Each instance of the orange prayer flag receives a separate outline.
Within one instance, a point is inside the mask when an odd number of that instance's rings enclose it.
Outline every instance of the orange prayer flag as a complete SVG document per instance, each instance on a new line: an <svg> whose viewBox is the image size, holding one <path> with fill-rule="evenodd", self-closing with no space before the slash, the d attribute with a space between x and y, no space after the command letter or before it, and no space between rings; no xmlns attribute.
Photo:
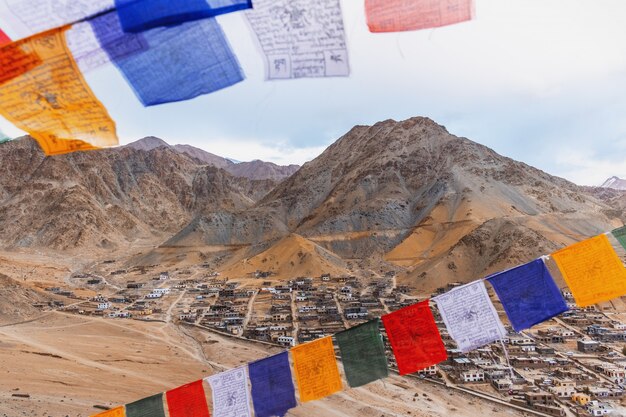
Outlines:
<svg viewBox="0 0 626 417"><path fill-rule="evenodd" d="M626 294L626 269L612 247L607 237L603 234L581 242L555 252L551 256L555 261L574 297L577 304L582 307L609 300Z"/></svg>
<svg viewBox="0 0 626 417"><path fill-rule="evenodd" d="M301 402L306 402L322 398L330 395L342 389L342 384L335 356L331 337L326 337L309 343L299 345L291 349L294 362L294 368Z"/></svg>
<svg viewBox="0 0 626 417"><path fill-rule="evenodd" d="M117 144L116 128L107 111L94 95L78 68L65 41L66 27L43 33L0 47L0 61L3 65L0 69L0 113L19 128L27 132L37 140L47 155L59 154Z"/></svg>
<svg viewBox="0 0 626 417"><path fill-rule="evenodd" d="M392 32L416 30L444 26L471 20L473 16L474 5L473 0L366 0L365 4L368 28L372 32Z"/></svg>
<svg viewBox="0 0 626 417"><path fill-rule="evenodd" d="M125 417L125 411L124 406L121 406L114 408L95 415L90 416L92 417Z"/></svg>

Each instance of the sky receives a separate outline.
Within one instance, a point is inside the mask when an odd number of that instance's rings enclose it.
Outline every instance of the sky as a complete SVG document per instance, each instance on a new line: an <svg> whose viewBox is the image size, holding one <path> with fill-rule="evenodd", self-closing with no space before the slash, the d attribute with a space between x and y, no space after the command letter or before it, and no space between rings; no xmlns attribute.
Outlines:
<svg viewBox="0 0 626 417"><path fill-rule="evenodd" d="M476 0L476 16L473 21L441 28L399 33L373 34L368 32L362 0L341 0L351 69L351 77L270 81L265 81L263 58L241 12L218 17L246 75L246 80L232 87L188 101L143 108L114 66L103 67L86 75L87 80L116 122L121 143L125 144L146 136L157 136L172 144L187 143L219 155L242 161L260 159L280 164L301 163L314 158L355 125L370 125L385 119L401 120L415 116L426 116L445 126L450 133L468 138L492 148L497 152L580 184L597 186L612 175L626 177L626 4L624 0ZM5 120L0 120L0 129L12 137L21 133Z"/></svg>

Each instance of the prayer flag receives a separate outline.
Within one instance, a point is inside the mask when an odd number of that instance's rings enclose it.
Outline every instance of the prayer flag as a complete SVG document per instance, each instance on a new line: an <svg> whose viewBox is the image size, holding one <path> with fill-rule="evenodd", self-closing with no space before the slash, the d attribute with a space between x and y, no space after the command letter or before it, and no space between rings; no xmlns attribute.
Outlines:
<svg viewBox="0 0 626 417"><path fill-rule="evenodd" d="M471 20L473 16L474 6L473 0L365 0L367 22L370 32L395 32L416 30L444 26Z"/></svg>
<svg viewBox="0 0 626 417"><path fill-rule="evenodd" d="M12 40L20 40L50 30L73 24L104 12L113 10L115 0L5 0L0 5L0 25Z"/></svg>
<svg viewBox="0 0 626 417"><path fill-rule="evenodd" d="M125 417L125 411L124 406L121 406L114 408L95 415L90 416L92 417Z"/></svg>
<svg viewBox="0 0 626 417"><path fill-rule="evenodd" d="M358 387L368 383L388 376L388 366L385 354L385 349L379 329L379 318L351 328L335 335L341 354L341 358L349 385L352 387Z"/></svg>
<svg viewBox="0 0 626 417"><path fill-rule="evenodd" d="M129 34L119 30L101 30L98 37L90 20L73 25L71 29L67 31L67 40L68 46L72 53L74 58L82 72L86 73L116 60L136 54L148 50L148 45L145 39L141 33L135 34ZM98 23L100 28L105 24L102 22L113 17L109 16L108 18L102 17L103 20Z"/></svg>
<svg viewBox="0 0 626 417"><path fill-rule="evenodd" d="M292 379L291 369L289 363L288 352L284 352L277 355L248 364L253 404L256 417L271 417L276 416L281 417L285 416L289 409L296 407L295 391Z"/></svg>
<svg viewBox="0 0 626 417"><path fill-rule="evenodd" d="M163 394L160 393L126 405L126 417L165 417L163 402Z"/></svg>
<svg viewBox="0 0 626 417"><path fill-rule="evenodd" d="M537 260L493 275L487 278L494 288L515 331L519 332L551 318L568 310L567 305L542 259Z"/></svg>
<svg viewBox="0 0 626 417"><path fill-rule="evenodd" d="M118 144L114 123L103 106L96 98L81 74L65 42L65 27L0 47L0 113L19 128L27 132L37 140L46 154L51 155Z"/></svg>
<svg viewBox="0 0 626 417"><path fill-rule="evenodd" d="M444 361L447 357L446 350L433 316L429 306L429 300L421 302L401 309L382 317L383 322L401 375L413 373Z"/></svg>
<svg viewBox="0 0 626 417"><path fill-rule="evenodd" d="M318 340L297 346L291 349L294 362L294 368L299 391L300 401L306 402L326 397L342 389L341 379L334 354L334 350L331 337L325 337Z"/></svg>
<svg viewBox="0 0 626 417"><path fill-rule="evenodd" d="M571 291L578 305L583 307L612 299L626 294L626 270L621 261L613 249L606 235L602 234L575 244L551 254Z"/></svg>
<svg viewBox="0 0 626 417"><path fill-rule="evenodd" d="M194 382L166 392L166 398L170 417L210 417L202 380Z"/></svg>
<svg viewBox="0 0 626 417"><path fill-rule="evenodd" d="M477 281L472 283L457 287L446 293L438 296L434 299L450 335L456 342L461 352L467 352L504 337L506 332L490 299L483 281Z"/></svg>
<svg viewBox="0 0 626 417"><path fill-rule="evenodd" d="M90 23L102 47L125 77L142 103L147 106L190 99L200 95L210 93L237 83L243 80L242 71L216 19L206 19L171 27L154 29L140 33L143 40L147 45L145 50L128 54L120 54L117 42L107 43L107 39L123 39L124 36L117 13L110 13L91 20Z"/></svg>
<svg viewBox="0 0 626 417"><path fill-rule="evenodd" d="M241 367L217 374L206 378L210 384L212 389L213 405L213 413L215 417L244 417L251 416L249 404L249 397L247 383L246 367Z"/></svg>
<svg viewBox="0 0 626 417"><path fill-rule="evenodd" d="M309 77L323 77L346 76L350 73L340 0L255 0L253 10L245 12L246 16L258 40L266 59L266 76L269 80Z"/></svg>
<svg viewBox="0 0 626 417"><path fill-rule="evenodd" d="M160 26L168 26L211 17L240 10L252 8L252 0L115 0L116 8L119 15L123 29L127 32L140 32Z"/></svg>
<svg viewBox="0 0 626 417"><path fill-rule="evenodd" d="M618 241L625 250L626 250L626 226L622 226L622 227L612 230L612 234Z"/></svg>
<svg viewBox="0 0 626 417"><path fill-rule="evenodd" d="M0 46L7 44L11 42L11 40L0 28Z"/></svg>

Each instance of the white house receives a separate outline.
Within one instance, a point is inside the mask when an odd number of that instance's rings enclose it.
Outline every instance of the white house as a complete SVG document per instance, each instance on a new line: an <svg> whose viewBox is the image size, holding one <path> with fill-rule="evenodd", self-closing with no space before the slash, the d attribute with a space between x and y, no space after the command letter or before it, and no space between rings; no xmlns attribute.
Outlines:
<svg viewBox="0 0 626 417"><path fill-rule="evenodd" d="M277 338L277 342L282 345L285 346L295 346L295 340L293 337L289 336L280 336Z"/></svg>
<svg viewBox="0 0 626 417"><path fill-rule="evenodd" d="M151 292L155 293L160 294L166 295L164 294L169 294L171 290L169 289L171 288L156 288Z"/></svg>
<svg viewBox="0 0 626 417"><path fill-rule="evenodd" d="M97 309L100 310L105 310L110 308L111 307L111 303L107 302L99 302L98 305Z"/></svg>
<svg viewBox="0 0 626 417"><path fill-rule="evenodd" d="M164 295L161 293L154 293L154 292L147 295L146 294L146 298L151 299L161 298Z"/></svg>
<svg viewBox="0 0 626 417"><path fill-rule="evenodd" d="M462 373L461 376L462 380L466 383L471 382L483 382L485 379L484 371L475 369L473 370L469 370Z"/></svg>

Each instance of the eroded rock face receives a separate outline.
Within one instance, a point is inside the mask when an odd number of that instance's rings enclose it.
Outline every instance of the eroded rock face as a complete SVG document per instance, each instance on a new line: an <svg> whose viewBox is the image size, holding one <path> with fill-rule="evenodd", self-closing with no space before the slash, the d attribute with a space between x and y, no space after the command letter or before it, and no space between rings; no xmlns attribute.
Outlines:
<svg viewBox="0 0 626 417"><path fill-rule="evenodd" d="M25 138L0 146L0 224L3 231L0 242L5 247L41 247L59 249L99 247L106 249L127 242L145 239L160 243L180 230L196 215L216 211L225 212L246 210L276 185L274 181L257 181L234 177L222 169L206 165L167 146L158 146L145 150L126 147L107 150L72 154L46 158L31 139Z"/></svg>
<svg viewBox="0 0 626 417"><path fill-rule="evenodd" d="M579 186L503 156L486 147L448 133L444 127L427 118L417 117L399 122L388 120L369 126L357 126L282 182L238 177L153 138L137 149L129 147L45 159L31 141L23 140L0 147L0 224L6 231L0 238L4 246L97 247L107 249L143 239L171 248L218 246L220 251L236 253L228 264L259 254L293 234L309 242L302 247L320 247L343 259L380 259L406 269L408 280L421 281L468 280L536 257L571 242L621 225L623 192Z"/></svg>

